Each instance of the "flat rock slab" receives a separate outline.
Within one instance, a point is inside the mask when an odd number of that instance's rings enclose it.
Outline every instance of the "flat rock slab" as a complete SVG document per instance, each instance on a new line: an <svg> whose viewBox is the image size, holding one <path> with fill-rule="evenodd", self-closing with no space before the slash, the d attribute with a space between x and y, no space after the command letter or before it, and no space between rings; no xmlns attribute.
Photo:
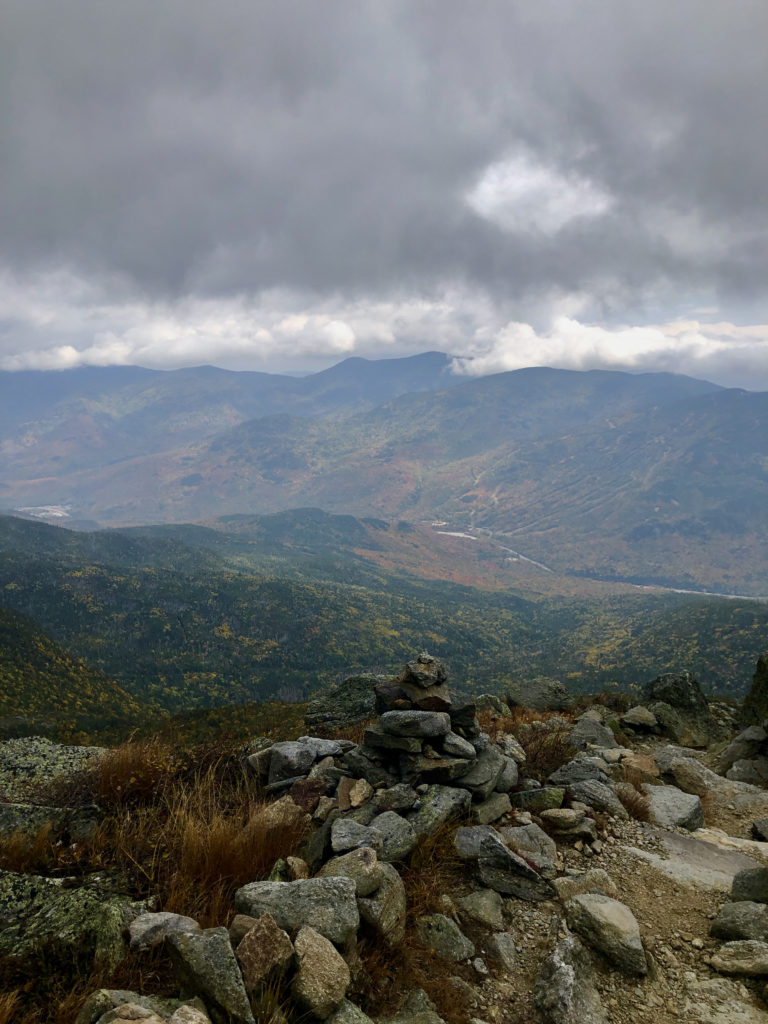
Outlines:
<svg viewBox="0 0 768 1024"><path fill-rule="evenodd" d="M721 848L713 843L661 829L651 828L651 833L663 846L663 855L632 847L626 847L626 852L647 862L663 874L679 883L690 886L730 893L735 875L741 870L761 867L758 862L744 854Z"/></svg>
<svg viewBox="0 0 768 1024"><path fill-rule="evenodd" d="M304 925L308 925L338 945L343 945L355 934L359 925L359 915L356 899L356 885L354 879L347 877L326 877L288 882L256 882L248 884L235 892L234 902L240 912L256 917L268 912L272 914L278 926L290 932Z"/></svg>

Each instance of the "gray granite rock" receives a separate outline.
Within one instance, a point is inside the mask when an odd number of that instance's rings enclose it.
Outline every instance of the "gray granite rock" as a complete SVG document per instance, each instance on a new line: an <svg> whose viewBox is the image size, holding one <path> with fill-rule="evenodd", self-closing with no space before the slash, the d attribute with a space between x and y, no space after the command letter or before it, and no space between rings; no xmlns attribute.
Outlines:
<svg viewBox="0 0 768 1024"><path fill-rule="evenodd" d="M616 795L610 787L595 779L590 779L580 782L575 782L570 787L574 798L595 810L623 820L628 818L628 813Z"/></svg>
<svg viewBox="0 0 768 1024"><path fill-rule="evenodd" d="M451 720L448 714L444 712L436 712L415 710L413 711L395 711L385 712L380 718L381 727L386 732L397 736L425 738L425 739L441 737L451 731Z"/></svg>
<svg viewBox="0 0 768 1024"><path fill-rule="evenodd" d="M359 823L348 817L340 817L333 821L331 828L331 847L334 853L338 854L363 847L369 847L380 854L383 846L383 837L381 832Z"/></svg>
<svg viewBox="0 0 768 1024"><path fill-rule="evenodd" d="M400 815L393 811L386 811L372 819L370 827L382 835L382 848L380 856L381 861L393 862L404 860L416 846L418 841L418 836L411 823Z"/></svg>
<svg viewBox="0 0 768 1024"><path fill-rule="evenodd" d="M730 898L734 901L748 901L768 904L768 867L756 867L739 870L734 876Z"/></svg>
<svg viewBox="0 0 768 1024"><path fill-rule="evenodd" d="M539 901L553 898L555 892L550 883L541 877L527 862L507 848L497 835L489 835L480 839L477 861L479 877L486 886L500 893L513 896L530 901Z"/></svg>
<svg viewBox="0 0 768 1024"><path fill-rule="evenodd" d="M511 811L511 802L507 793L493 793L481 803L474 805L472 809L472 819L479 824L489 824L499 819Z"/></svg>
<svg viewBox="0 0 768 1024"><path fill-rule="evenodd" d="M566 903L565 910L568 926L604 956L615 967L626 974L645 974L649 969L637 921L628 907L616 900L597 894L576 895Z"/></svg>
<svg viewBox="0 0 768 1024"><path fill-rule="evenodd" d="M341 1005L351 981L349 967L328 939L310 927L304 926L299 930L294 943L297 965L291 988L292 995L297 1004L316 1018L324 1020Z"/></svg>
<svg viewBox="0 0 768 1024"><path fill-rule="evenodd" d="M734 974L755 977L760 977L768 975L768 943L752 939L725 942L716 953L710 958L710 964L714 970L727 974Z"/></svg>
<svg viewBox="0 0 768 1024"><path fill-rule="evenodd" d="M767 904L747 901L725 903L721 906L717 916L713 922L710 931L713 936L726 941L753 939L768 943L768 908Z"/></svg>
<svg viewBox="0 0 768 1024"><path fill-rule="evenodd" d="M236 891L234 898L235 905L240 912L256 917L266 913L271 913L279 927L291 932L306 924L337 945L343 945L356 934L359 924L359 914L356 898L356 887L353 879L346 877L313 878L291 882L252 882Z"/></svg>
<svg viewBox="0 0 768 1024"><path fill-rule="evenodd" d="M641 788L649 802L651 818L655 824L668 828L680 827L691 831L704 826L704 815L700 798L693 794L685 793L673 786L654 786L645 782Z"/></svg>
<svg viewBox="0 0 768 1024"><path fill-rule="evenodd" d="M471 802L471 794L466 790L432 784L425 793L421 795L418 808L410 812L407 817L418 837L428 835L447 821L467 811Z"/></svg>
<svg viewBox="0 0 768 1024"><path fill-rule="evenodd" d="M515 852L520 856L534 864L544 878L551 879L555 877L556 871L557 848L553 839L534 823L522 826L509 826L500 828L499 833L503 841Z"/></svg>
<svg viewBox="0 0 768 1024"><path fill-rule="evenodd" d="M475 952L474 944L464 935L454 921L442 914L434 914L419 918L417 922L417 929L420 939L441 958L453 962L459 962L473 956Z"/></svg>
<svg viewBox="0 0 768 1024"><path fill-rule="evenodd" d="M207 929L198 933L175 933L169 936L166 946L172 961L175 973L179 982L187 991L200 996L208 1009L215 1024L255 1024L240 970L230 943L226 927Z"/></svg>
<svg viewBox="0 0 768 1024"><path fill-rule="evenodd" d="M480 889L458 898L456 902L462 917L466 917L498 932L502 930L504 925L503 916L503 900L500 894L491 889Z"/></svg>
<svg viewBox="0 0 768 1024"><path fill-rule="evenodd" d="M381 885L383 878L383 873L375 851L369 847L363 847L333 858L324 864L318 873L318 877L344 877L351 878L355 884L355 892L358 897L365 897L376 891Z"/></svg>
<svg viewBox="0 0 768 1024"><path fill-rule="evenodd" d="M130 945L135 948L142 949L152 948L162 943L171 933L200 932L200 927L196 920L189 917L169 912L143 913L132 920L129 925Z"/></svg>
<svg viewBox="0 0 768 1024"><path fill-rule="evenodd" d="M535 1005L543 1024L609 1024L595 982L595 974L588 951L575 936L570 935L559 942L552 954L545 961L535 987Z"/></svg>
<svg viewBox="0 0 768 1024"><path fill-rule="evenodd" d="M619 746L611 729L592 719L581 717L570 733L568 739L571 745L578 750L584 750L591 746L599 748L613 748Z"/></svg>
<svg viewBox="0 0 768 1024"><path fill-rule="evenodd" d="M357 900L361 918L378 936L386 945L395 945L404 938L406 919L406 896L403 882L398 872L391 864L384 863L380 864L382 874L382 883L370 897Z"/></svg>

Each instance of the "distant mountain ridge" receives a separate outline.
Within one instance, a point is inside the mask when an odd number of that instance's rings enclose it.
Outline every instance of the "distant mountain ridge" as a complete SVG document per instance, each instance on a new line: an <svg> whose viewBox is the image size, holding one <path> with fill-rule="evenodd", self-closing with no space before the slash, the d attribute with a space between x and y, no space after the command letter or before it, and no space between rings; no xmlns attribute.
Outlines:
<svg viewBox="0 0 768 1024"><path fill-rule="evenodd" d="M111 398L112 411L67 420L70 433L41 419L2 446L0 504L10 507L71 503L77 515L115 524L194 521L225 515L275 512L305 505L383 519L441 519L459 530L485 529L530 557L561 572L751 594L764 594L768 568L764 511L768 503L768 394L725 388L684 376L533 368L466 380L451 376L449 358L438 352L406 360L348 360L308 379L278 378L267 401L235 373L239 406L214 388L217 412L206 419L202 370L192 374L201 393L183 389L170 404L164 391L148 391L143 380ZM181 377L161 377L166 387L193 371L176 371ZM113 428L121 443L107 441ZM255 404L260 415L246 417Z"/></svg>

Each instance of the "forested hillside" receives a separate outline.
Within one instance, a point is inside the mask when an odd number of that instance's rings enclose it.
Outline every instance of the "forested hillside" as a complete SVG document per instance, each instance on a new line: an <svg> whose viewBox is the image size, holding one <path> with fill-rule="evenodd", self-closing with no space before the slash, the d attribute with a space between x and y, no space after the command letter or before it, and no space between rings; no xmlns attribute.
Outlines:
<svg viewBox="0 0 768 1024"><path fill-rule="evenodd" d="M346 560L340 545L333 568L337 579L343 579L347 564L360 582L331 582L327 562L305 565L303 581L294 565L290 579L249 566L241 550L239 566L212 551L169 537L107 531L86 535L9 518L0 519L0 594L5 605L32 618L63 649L111 678L135 697L171 711L270 699L297 700L326 687L344 673L365 669L392 671L415 649L427 648L450 664L452 676L469 690L504 692L520 680L544 674L561 678L575 691L642 684L662 670L690 668L708 690L743 692L768 629L768 604L676 595L615 594L602 598L552 598L529 600L508 593L438 581L421 581ZM9 650L17 643L11 635L4 643Z"/></svg>

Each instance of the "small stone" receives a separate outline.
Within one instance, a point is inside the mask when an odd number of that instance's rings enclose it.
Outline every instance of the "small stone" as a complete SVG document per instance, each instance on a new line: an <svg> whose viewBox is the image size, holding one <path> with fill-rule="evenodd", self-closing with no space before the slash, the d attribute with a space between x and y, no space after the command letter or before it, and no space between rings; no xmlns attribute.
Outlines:
<svg viewBox="0 0 768 1024"><path fill-rule="evenodd" d="M453 962L458 962L474 956L475 950L474 944L466 938L455 923L444 915L440 914L435 914L419 918L417 922L417 930L422 941L440 957Z"/></svg>
<svg viewBox="0 0 768 1024"><path fill-rule="evenodd" d="M500 894L491 889L480 889L458 899L457 903L462 914L479 923L498 932L503 929L503 900Z"/></svg>
<svg viewBox="0 0 768 1024"><path fill-rule="evenodd" d="M507 971L511 971L516 967L517 951L514 936L508 932L500 931L493 934L488 942L488 950L489 954L501 963Z"/></svg>
<svg viewBox="0 0 768 1024"><path fill-rule="evenodd" d="M648 967L637 921L627 906L613 899L595 893L574 896L565 906L567 925L606 957L618 969L631 974L646 974Z"/></svg>

